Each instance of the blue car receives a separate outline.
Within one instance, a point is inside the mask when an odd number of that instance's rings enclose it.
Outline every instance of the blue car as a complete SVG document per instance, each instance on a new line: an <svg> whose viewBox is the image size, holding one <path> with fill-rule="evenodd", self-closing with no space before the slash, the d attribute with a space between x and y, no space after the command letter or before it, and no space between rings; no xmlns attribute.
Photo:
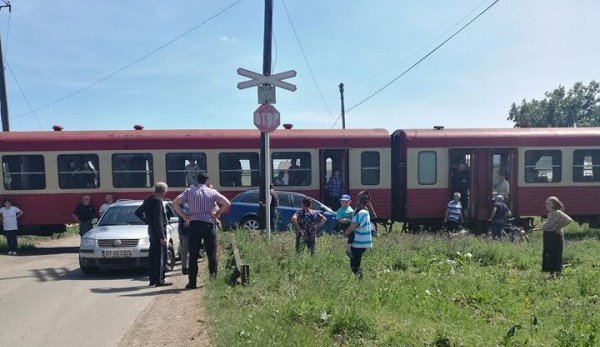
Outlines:
<svg viewBox="0 0 600 347"><path fill-rule="evenodd" d="M300 193L283 191L275 191L279 201L277 222L274 230L283 231L291 230L291 219L295 212L301 209L301 200L306 197L312 201L312 209L319 211L327 218L327 223L318 231L332 233L337 223L335 212L320 202L312 198ZM222 216L222 222L225 229L234 229L238 228L251 231L259 229L258 213L259 205L259 190L250 190L239 194L231 200L231 207L229 212Z"/></svg>

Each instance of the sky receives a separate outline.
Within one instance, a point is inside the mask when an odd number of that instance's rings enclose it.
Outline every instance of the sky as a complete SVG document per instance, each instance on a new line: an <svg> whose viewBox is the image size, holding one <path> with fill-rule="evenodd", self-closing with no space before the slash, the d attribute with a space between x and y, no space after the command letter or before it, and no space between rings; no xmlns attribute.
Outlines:
<svg viewBox="0 0 600 347"><path fill-rule="evenodd" d="M127 65L202 22L235 1L176 0L166 1L140 0L117 1L67 0L12 0L12 13L0 9L0 31L7 68L6 73L11 130L49 130L56 123L68 130L131 129L136 123L148 129L229 129L252 128L252 114L258 105L256 89L237 90L236 83L246 80L235 72L240 67L262 73L262 51L264 2L260 0L243 0L225 12L151 56L78 94L32 114L26 100L35 109L58 100ZM600 78L599 0L501 0L485 14L423 62L373 98L347 113L347 128L385 128L389 130L432 127L440 124L449 128L482 127L512 127L506 119L510 105L523 99L541 98L546 91ZM312 77L288 19L282 0L274 0L274 18L273 73L296 69L298 76L288 81L297 85L297 92L277 90L277 106L283 123L293 123L295 128L331 128L340 113L339 82L345 83L346 108L350 108L396 77L462 25L490 4L494 0L385 0L355 1L284 0L316 81Z"/></svg>

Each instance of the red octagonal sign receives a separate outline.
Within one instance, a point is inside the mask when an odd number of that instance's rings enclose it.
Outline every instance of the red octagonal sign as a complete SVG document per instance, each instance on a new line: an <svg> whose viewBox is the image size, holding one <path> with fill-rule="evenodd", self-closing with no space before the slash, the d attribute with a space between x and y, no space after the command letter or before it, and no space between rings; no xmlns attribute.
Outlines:
<svg viewBox="0 0 600 347"><path fill-rule="evenodd" d="M280 114L275 107L269 104L262 104L254 113L254 125L262 132L273 132L280 124Z"/></svg>

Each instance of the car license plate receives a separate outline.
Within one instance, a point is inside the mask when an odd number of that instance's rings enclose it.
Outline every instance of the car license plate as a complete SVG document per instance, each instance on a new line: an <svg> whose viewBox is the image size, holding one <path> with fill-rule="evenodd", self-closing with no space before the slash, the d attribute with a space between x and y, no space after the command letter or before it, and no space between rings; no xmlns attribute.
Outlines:
<svg viewBox="0 0 600 347"><path fill-rule="evenodd" d="M122 258L131 257L131 250L103 250L102 253L103 257L112 258Z"/></svg>

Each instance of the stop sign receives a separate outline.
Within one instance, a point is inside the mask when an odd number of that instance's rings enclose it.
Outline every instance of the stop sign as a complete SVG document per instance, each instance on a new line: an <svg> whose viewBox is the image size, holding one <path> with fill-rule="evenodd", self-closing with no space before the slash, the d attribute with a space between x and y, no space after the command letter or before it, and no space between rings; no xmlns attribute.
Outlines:
<svg viewBox="0 0 600 347"><path fill-rule="evenodd" d="M269 133L274 131L280 124L280 114L275 107L269 104L262 104L254 113L254 124L261 132L265 132Z"/></svg>

